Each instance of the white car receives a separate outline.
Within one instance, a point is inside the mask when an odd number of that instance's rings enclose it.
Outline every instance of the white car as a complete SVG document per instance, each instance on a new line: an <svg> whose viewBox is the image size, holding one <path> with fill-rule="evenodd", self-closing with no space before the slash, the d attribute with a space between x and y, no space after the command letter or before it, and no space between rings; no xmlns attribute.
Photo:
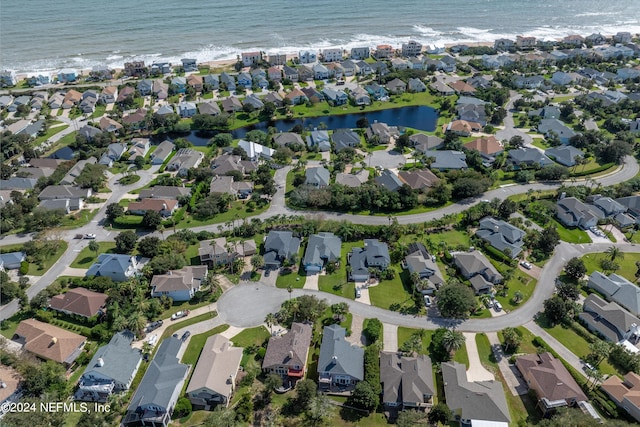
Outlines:
<svg viewBox="0 0 640 427"><path fill-rule="evenodd" d="M426 295L424 297L424 302L426 307L431 307L432 303L430 296Z"/></svg>
<svg viewBox="0 0 640 427"><path fill-rule="evenodd" d="M503 308L501 304L497 301L495 301L494 304L494 308L496 312L498 312L502 311Z"/></svg>
<svg viewBox="0 0 640 427"><path fill-rule="evenodd" d="M149 343L151 345L155 345L158 339L158 336L154 334L155 335L152 335L148 338L147 343Z"/></svg>
<svg viewBox="0 0 640 427"><path fill-rule="evenodd" d="M89 239L92 240L96 239L96 234L89 233L91 234L86 234L82 237L85 239Z"/></svg>
<svg viewBox="0 0 640 427"><path fill-rule="evenodd" d="M520 264L522 267L528 270L531 270L532 266L529 262L523 261L521 261Z"/></svg>
<svg viewBox="0 0 640 427"><path fill-rule="evenodd" d="M187 310L183 311L179 311L171 316L171 320L176 320L186 316L189 314L189 311Z"/></svg>
<svg viewBox="0 0 640 427"><path fill-rule="evenodd" d="M360 298L361 296L361 292L360 288L356 287L355 292L355 296L356 298Z"/></svg>

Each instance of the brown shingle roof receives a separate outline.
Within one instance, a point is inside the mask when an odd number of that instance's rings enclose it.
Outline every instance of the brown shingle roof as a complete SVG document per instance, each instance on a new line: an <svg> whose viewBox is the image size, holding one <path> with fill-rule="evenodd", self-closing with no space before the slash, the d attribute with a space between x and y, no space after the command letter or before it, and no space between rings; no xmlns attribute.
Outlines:
<svg viewBox="0 0 640 427"><path fill-rule="evenodd" d="M177 200L167 199L158 199L149 198L141 200L140 202L131 202L128 206L128 211L140 211L153 210L159 212L165 210L172 211L178 204Z"/></svg>
<svg viewBox="0 0 640 427"><path fill-rule="evenodd" d="M19 342L24 341L24 349L44 359L52 360L60 363L65 362L70 363L75 359L74 353L85 344L86 338L82 336L34 319L22 320L18 326L15 333L18 337Z"/></svg>
<svg viewBox="0 0 640 427"><path fill-rule="evenodd" d="M540 394L540 398L545 398L551 401L562 400L567 400L569 404L574 398L576 402L588 400L580 387L568 371L564 366L561 361L553 357L550 353L546 352L539 355L535 354L521 356L517 358L516 365L526 379L532 383L531 387L536 389Z"/></svg>
<svg viewBox="0 0 640 427"><path fill-rule="evenodd" d="M231 342L221 335L215 335L208 338L205 344L186 391L187 393L196 392L203 388L228 397L233 389L236 375L243 355L243 349L239 347L233 347ZM233 377L232 381L228 380Z"/></svg>
<svg viewBox="0 0 640 427"><path fill-rule="evenodd" d="M432 187L437 184L440 180L437 176L427 169L422 170L406 171L402 171L397 174L401 181L402 181L408 185L413 189L421 189L427 187Z"/></svg>
<svg viewBox="0 0 640 427"><path fill-rule="evenodd" d="M159 275L154 275L150 285L154 292L166 292L184 290L188 290L194 288L198 288L202 279L206 276L208 270L206 265L198 266L183 267L182 269L169 271L167 274Z"/></svg>
<svg viewBox="0 0 640 427"><path fill-rule="evenodd" d="M483 154L488 155L492 155L496 153L502 152L504 149L501 143L493 135L488 137L481 137L464 144L464 147L470 150L474 150L478 151Z"/></svg>
<svg viewBox="0 0 640 427"><path fill-rule="evenodd" d="M57 295L51 298L50 307L56 310L65 311L88 317L94 316L105 304L108 296L102 293L95 292L84 288L75 288L70 290L65 294Z"/></svg>
<svg viewBox="0 0 640 427"><path fill-rule="evenodd" d="M263 370L275 366L292 366L297 365L302 367L306 366L307 356L311 340L312 332L312 328L309 324L293 323L291 328L288 332L281 336L275 336L270 338L263 362Z"/></svg>

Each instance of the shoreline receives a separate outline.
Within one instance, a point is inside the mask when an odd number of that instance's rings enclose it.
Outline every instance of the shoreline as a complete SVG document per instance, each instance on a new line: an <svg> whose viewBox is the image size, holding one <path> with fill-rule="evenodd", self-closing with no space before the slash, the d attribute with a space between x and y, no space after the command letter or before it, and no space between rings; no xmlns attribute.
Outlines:
<svg viewBox="0 0 640 427"><path fill-rule="evenodd" d="M77 70L81 75L86 76L93 70L84 66L81 68L75 68L72 66L62 66L57 68L50 68L16 72L16 77L19 80L40 74L48 74L52 76L59 70L65 68L69 68ZM439 45L433 42L426 43L422 43L424 47L432 46L447 49L457 45L466 45L472 47L493 47L495 40L488 39L483 41L475 40L466 40L462 39L453 43L444 43ZM229 58L213 59L205 59L198 61L198 64L204 65L208 65L212 68L231 66L236 63L236 58L230 57ZM265 57L271 54L266 52L285 54L288 60L293 59L298 57L298 52L290 50L284 51L279 51L273 48L262 50ZM110 62L106 58L102 61L106 66L115 71L121 71L124 67L124 63L118 66L111 67L106 63ZM314 50L318 52L324 49L336 48L337 46L332 47L307 47L303 49ZM562 41L562 38L550 38L546 39L541 37L537 40L557 41ZM577 32L573 32L569 34L577 34L585 37L590 34ZM149 65L154 62L148 58L144 60L145 64ZM603 34L603 37L610 39L614 34ZM400 45L392 45L396 51L400 49ZM631 32L632 37L640 35L640 33ZM231 55L240 55L242 51L238 51ZM422 39L419 37L409 38L407 40ZM367 46L373 51L376 46ZM161 55L155 60L162 61ZM349 48L344 48L344 52L348 52ZM5 67L1 69L11 70L11 68ZM180 63L172 63L172 67ZM510 38L515 41L515 35ZM362 43L363 47L367 43ZM244 51L249 51L252 49L247 49ZM126 61L127 62L135 59L131 59Z"/></svg>

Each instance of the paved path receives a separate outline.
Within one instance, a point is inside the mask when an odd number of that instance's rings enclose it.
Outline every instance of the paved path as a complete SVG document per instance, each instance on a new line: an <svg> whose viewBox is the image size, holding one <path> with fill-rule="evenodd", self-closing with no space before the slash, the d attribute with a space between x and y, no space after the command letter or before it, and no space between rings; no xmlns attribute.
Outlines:
<svg viewBox="0 0 640 427"><path fill-rule="evenodd" d="M353 344L361 346L366 346L366 338L362 335L364 318L359 315L353 315L352 319L351 330L351 336L347 337L347 341L351 342Z"/></svg>
<svg viewBox="0 0 640 427"><path fill-rule="evenodd" d="M586 378L587 377L583 369L583 364L578 356L577 356L552 336L534 322L530 321L523 326L535 335L541 338L556 352L579 373Z"/></svg>
<svg viewBox="0 0 640 427"><path fill-rule="evenodd" d="M469 361L469 367L467 370L467 377L469 381L489 381L495 379L494 375L486 369L485 369L480 360L475 338L476 334L474 333L463 333Z"/></svg>
<svg viewBox="0 0 640 427"><path fill-rule="evenodd" d="M504 353L500 342L496 332L490 332L486 334L490 343L496 360L501 373L510 391L515 396L525 394L528 392L528 388L517 368L509 363L508 359Z"/></svg>
<svg viewBox="0 0 640 427"><path fill-rule="evenodd" d="M388 323L383 323L383 350L390 352L398 352L398 329L397 325L392 324Z"/></svg>

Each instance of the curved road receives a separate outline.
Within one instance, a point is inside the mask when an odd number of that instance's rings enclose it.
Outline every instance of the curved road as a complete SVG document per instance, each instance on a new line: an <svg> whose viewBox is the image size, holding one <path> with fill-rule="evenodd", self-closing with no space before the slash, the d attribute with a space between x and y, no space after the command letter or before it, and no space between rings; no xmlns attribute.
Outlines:
<svg viewBox="0 0 640 427"><path fill-rule="evenodd" d="M544 300L548 299L553 293L556 279L567 261L573 257L580 257L589 253L606 251L611 245L605 243L574 245L563 242L557 246L554 255L545 265L538 280L536 288L530 299L519 308L505 315L486 319L475 319L458 322L447 319L407 315L368 305L336 295L312 290L295 289L290 296L286 289L280 289L257 282L243 283L228 290L217 302L218 313L224 323L243 328L258 326L263 323L267 314L277 312L283 302L289 298L304 295L315 295L331 304L342 302L349 304L351 313L366 318L377 318L383 323L414 328L435 329L442 326L455 326L459 330L465 332L491 332L498 331L510 326L526 325L542 309ZM624 252L640 252L640 245L628 244L619 244L616 246ZM246 307L251 307L250 312Z"/></svg>

